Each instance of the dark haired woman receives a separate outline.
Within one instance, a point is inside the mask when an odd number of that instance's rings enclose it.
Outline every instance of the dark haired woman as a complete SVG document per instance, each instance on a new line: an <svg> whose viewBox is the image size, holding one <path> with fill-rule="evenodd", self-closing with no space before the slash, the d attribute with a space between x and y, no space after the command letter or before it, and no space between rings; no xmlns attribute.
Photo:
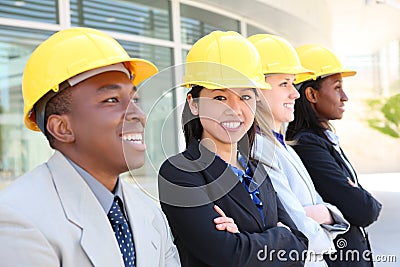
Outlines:
<svg viewBox="0 0 400 267"><path fill-rule="evenodd" d="M255 88L267 89L261 69L259 55L250 42L236 32L214 32L199 40L192 48L187 57L186 64L185 85L190 86L182 116L186 145L185 151L166 160L161 167L159 174L159 187L161 206L168 219L180 255L182 266L303 266L302 254L307 248L307 239L298 231L277 197L270 180L263 168L257 168L257 163L249 158L249 153L255 134L255 124L254 120L257 95ZM218 205L232 219L239 230L234 231L218 229L214 220L220 215L214 210L214 205Z"/></svg>
<svg viewBox="0 0 400 267"><path fill-rule="evenodd" d="M343 89L342 77L353 76L357 72L350 70L344 69L338 59L330 50L318 45L304 45L296 49L302 65L308 69L315 71L315 75L302 75L296 82L299 89L300 97L295 104L295 119L289 125L286 134L286 139L295 143L293 147L306 167L318 192L326 202L333 204L340 210L352 226L346 234L336 236L336 242L337 253L327 256L326 260L329 266L372 266L372 256L367 234L364 228L377 220L381 207L380 203L358 183L356 172L339 145L338 137L332 130L330 120L341 119L344 111L344 104L348 99Z"/></svg>

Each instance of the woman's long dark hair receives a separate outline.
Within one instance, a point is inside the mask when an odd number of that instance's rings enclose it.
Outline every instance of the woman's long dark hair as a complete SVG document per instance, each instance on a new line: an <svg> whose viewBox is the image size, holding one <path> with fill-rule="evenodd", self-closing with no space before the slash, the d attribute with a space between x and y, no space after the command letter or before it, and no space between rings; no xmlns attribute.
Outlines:
<svg viewBox="0 0 400 267"><path fill-rule="evenodd" d="M203 126L202 126L198 115L194 115L190 110L188 101L186 100L183 110L181 124L182 122L183 131L185 139L186 147L188 147L188 145L191 139L194 138L197 140L200 140L203 132ZM198 101L199 96L200 98L200 93L203 88L204 87L198 86L193 86L191 90L187 93L187 95L191 94L192 95L193 101Z"/></svg>
<svg viewBox="0 0 400 267"><path fill-rule="evenodd" d="M186 99L185 105L183 109L182 116L182 123L183 131L185 139L186 147L188 147L189 143L192 138L195 138L196 140L200 140L202 136L203 132L203 127L201 124L200 119L198 115L193 115L189 107L188 101ZM246 136L244 136L238 143L238 149L241 154L246 157L249 157L251 149L253 145L255 137L256 131L256 126L257 124L255 119ZM201 90L205 87L199 86L193 86L191 90L187 94L191 94L194 101L198 101ZM257 92L255 91L255 92L257 96Z"/></svg>
<svg viewBox="0 0 400 267"><path fill-rule="evenodd" d="M328 139L324 133L326 128L322 126L321 120L319 118L317 114L312 107L310 102L306 98L305 94L306 88L310 87L318 91L321 87L322 82L324 78L319 77L315 80L306 81L300 84L299 92L300 96L295 102L294 121L290 122L287 128L286 135L286 141L295 141L296 135L300 132L310 130L325 139Z"/></svg>

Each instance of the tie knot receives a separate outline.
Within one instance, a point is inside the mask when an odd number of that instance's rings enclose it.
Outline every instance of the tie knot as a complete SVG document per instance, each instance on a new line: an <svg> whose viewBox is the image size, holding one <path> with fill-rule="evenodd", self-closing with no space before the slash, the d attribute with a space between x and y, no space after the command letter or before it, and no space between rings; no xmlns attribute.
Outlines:
<svg viewBox="0 0 400 267"><path fill-rule="evenodd" d="M243 180L249 193L253 193L258 189L259 185L255 182L253 178L246 174L243 174L242 177Z"/></svg>
<svg viewBox="0 0 400 267"><path fill-rule="evenodd" d="M119 197L116 196L114 199L112 206L108 214L108 217L112 225L115 224L120 224L124 223L125 219L124 215L121 209L121 206Z"/></svg>

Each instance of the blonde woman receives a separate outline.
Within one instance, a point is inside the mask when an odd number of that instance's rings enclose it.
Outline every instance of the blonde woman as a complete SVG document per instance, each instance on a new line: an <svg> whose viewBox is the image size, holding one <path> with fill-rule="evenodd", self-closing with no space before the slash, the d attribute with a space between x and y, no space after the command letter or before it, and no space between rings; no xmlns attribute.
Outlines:
<svg viewBox="0 0 400 267"><path fill-rule="evenodd" d="M249 41L238 33L216 31L202 38L193 45L186 59L187 66L185 86L190 86L182 116L182 121L186 144L185 151L169 158L162 165L159 172L159 190L161 206L170 224L181 259L182 266L190 267L211 266L250 266L304 266L304 261L295 255L301 255L307 248L306 238L300 233L282 206L264 169L258 167L257 162L249 158L249 152L255 133L254 115L258 96L256 88L268 89L261 71L261 64L258 53ZM215 220L220 214L213 209L216 204L234 221L235 229L220 229Z"/></svg>
<svg viewBox="0 0 400 267"><path fill-rule="evenodd" d="M278 36L266 34L259 34L248 38L255 45L262 59L263 71L266 80L273 89L262 91L262 96L257 107L256 118L259 125L259 131L256 137L254 148L254 157L264 164L272 181L274 187L285 208L295 223L299 230L303 232L309 240L309 251L306 266L327 266L321 255L335 251L333 240L337 234L345 232L349 225L336 207L324 202L317 192L307 171L299 158L292 148L285 143L283 132L283 126L294 119L294 104L299 95L294 85L296 75L313 72L302 67L295 50L288 41Z"/></svg>

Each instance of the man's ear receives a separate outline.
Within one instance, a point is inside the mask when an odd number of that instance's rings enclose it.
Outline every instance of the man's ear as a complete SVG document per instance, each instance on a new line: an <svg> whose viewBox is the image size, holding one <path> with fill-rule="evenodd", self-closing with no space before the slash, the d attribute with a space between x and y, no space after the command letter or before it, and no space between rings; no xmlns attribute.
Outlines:
<svg viewBox="0 0 400 267"><path fill-rule="evenodd" d="M187 99L189 106L190 109L192 114L196 116L199 114L198 107L198 101L195 101L190 93L189 95L188 93L187 98Z"/></svg>
<svg viewBox="0 0 400 267"><path fill-rule="evenodd" d="M47 124L47 131L58 141L62 143L71 143L75 141L75 137L73 132L71 128L71 124L68 116L64 114L65 115L61 115L53 114L48 117Z"/></svg>
<svg viewBox="0 0 400 267"><path fill-rule="evenodd" d="M305 90L305 96L307 100L311 103L317 103L318 93L318 91L311 87L307 87Z"/></svg>

